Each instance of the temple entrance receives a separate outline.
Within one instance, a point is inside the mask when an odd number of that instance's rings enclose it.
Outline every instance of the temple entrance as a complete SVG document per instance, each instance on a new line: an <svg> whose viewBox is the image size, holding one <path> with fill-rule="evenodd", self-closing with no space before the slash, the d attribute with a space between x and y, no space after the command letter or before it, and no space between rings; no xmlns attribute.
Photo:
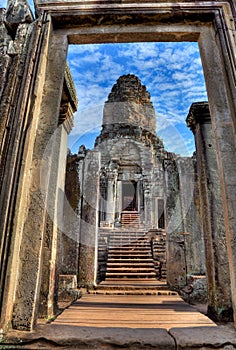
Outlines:
<svg viewBox="0 0 236 350"><path fill-rule="evenodd" d="M207 227L205 235L206 249L208 249L207 271L209 278L209 310L215 313L218 319L233 308L236 316L235 282L236 270L236 253L233 241L235 234L235 224L234 205L236 198L234 182L235 176L235 90L235 36L234 16L235 6L233 1L197 1L171 5L167 2L144 2L139 5L135 2L74 2L64 6L57 2L37 1L37 14L41 14L33 24L20 20L19 35L22 40L17 41L19 36L9 37L10 32L6 27L6 38L9 48L5 63L13 62L11 74L5 76L15 78L4 85L6 100L3 104L3 110L6 111L3 142L4 157L1 169L4 186L1 194L4 204L1 211L3 260L4 264L1 268L6 276L7 283L1 283L3 294L1 301L1 327L8 329L9 325L21 330L31 330L35 326L39 308L44 302L46 318L55 315L56 274L58 261L58 242L60 238L59 223L61 219L60 197L63 190L63 177L62 170L67 150L66 143L66 132L72 122L69 117L61 127L65 111L72 111L71 104L66 105L62 98L68 44L137 41L171 41L188 40L198 41L205 74L213 127L212 131L216 146L212 148L212 143L206 142L204 148L202 142L198 141L199 146L211 152L214 148L218 151L216 159L220 169L207 169L214 179L214 174L219 172L220 186L214 186L220 188L223 205L223 214L225 241L222 245L222 237L212 235L217 230L211 230L216 215L211 217L219 203L209 207L210 199L220 197L217 192L207 191L214 194L203 205ZM95 167L100 161L99 157L91 156L93 167L86 163L89 175L86 179L85 188L87 196L83 196L83 207L84 213L81 233L76 232L75 244L80 243L80 261L84 278L88 286L92 285L97 267L96 259L97 229L97 196L98 182L96 178L97 171ZM148 182L144 182L145 215L151 223L149 206L152 200L150 196L151 190ZM116 189L111 178L108 199L112 198L112 191ZM206 164L200 150L199 155L199 164ZM108 201L111 217L116 209ZM117 174L116 169L109 169L114 178ZM43 169L43 184L38 180ZM225 262L229 263L230 274L225 268ZM138 125L133 135L140 135ZM178 199L173 193L172 198L178 203ZM49 142L56 129L53 142ZM27 56L27 45L29 48L27 60L22 59ZM20 47L21 42L24 42L24 50ZM46 159L43 152L47 146ZM21 35L23 28L27 35ZM184 245L184 238L178 242ZM231 293L225 293L226 286ZM177 181L173 173L173 182ZM156 192L155 197L162 196ZM183 230L173 234L186 232ZM164 166L169 167L168 161ZM49 218L48 207L51 211ZM13 101L17 101L13 108ZM196 131L200 135L199 127ZM41 194L46 194L45 199Z"/></svg>
<svg viewBox="0 0 236 350"><path fill-rule="evenodd" d="M136 211L138 210L137 201L137 183L134 181L124 182L122 184L122 209L125 211Z"/></svg>

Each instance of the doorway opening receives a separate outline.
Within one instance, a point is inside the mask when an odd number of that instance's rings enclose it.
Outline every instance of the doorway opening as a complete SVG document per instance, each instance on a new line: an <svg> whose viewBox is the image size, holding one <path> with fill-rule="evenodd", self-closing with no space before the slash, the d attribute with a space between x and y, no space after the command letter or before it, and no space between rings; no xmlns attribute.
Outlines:
<svg viewBox="0 0 236 350"><path fill-rule="evenodd" d="M83 145L88 148L86 152L95 151L101 154L100 185L98 236L98 271L96 283L106 278L108 262L110 237L118 236L122 230L142 231L153 238L151 252L155 257L156 275L166 279L167 272L167 256L177 250L180 258L171 282L179 289L183 288L187 277L183 277L185 265L185 249L178 242L179 232L190 231L188 224L190 216L194 217L195 223L188 244L193 248L195 239L199 242L202 255L192 257L189 250L187 260L191 267L187 270L192 274L205 275L204 244L195 202L194 185L188 186L188 192L180 192L183 185L182 174L189 183L194 182L194 155L195 147L192 132L187 128L185 120L192 102L198 100L206 100L207 96L198 46L197 42L168 42L162 43L98 44L92 45L70 46L68 60L74 75L80 102L82 107L74 118L78 118L70 140L70 146L73 153ZM137 108L136 96L142 101L140 90L145 91L146 104L150 103L155 112L150 116L144 116L146 111ZM142 85L143 81L137 83L137 73L147 81L146 86ZM113 87L109 82L117 80ZM160 243L160 252L155 248ZM170 251L165 250L168 244ZM129 72L118 77L116 75ZM194 232L198 232L197 239ZM181 276L177 276L181 269ZM189 59L185 60L188 53ZM83 179L87 178L85 173Z"/></svg>

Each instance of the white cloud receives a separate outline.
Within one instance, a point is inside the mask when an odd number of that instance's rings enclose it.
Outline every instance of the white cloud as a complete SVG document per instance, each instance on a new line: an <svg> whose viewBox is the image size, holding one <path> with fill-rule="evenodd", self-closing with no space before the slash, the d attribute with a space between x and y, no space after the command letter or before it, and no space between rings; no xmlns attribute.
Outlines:
<svg viewBox="0 0 236 350"><path fill-rule="evenodd" d="M163 127L168 122L173 127L180 123L185 124L185 120L191 103L201 100L207 100L207 98L199 53L197 43L136 43L132 44L83 45L70 47L68 57L78 93L79 101L79 108L78 115L85 113L87 117L85 123L82 117L79 117L72 135L74 136L79 133L86 132L87 129L92 130L94 126L98 131L102 118L102 108L112 87L120 75L131 73L137 75L150 93L151 97L157 116L165 117L166 121L162 123L161 130L167 129L163 135L164 144L168 145L169 140L172 139L171 146L173 151L180 150L176 153L181 153L184 149L173 135L173 129L169 137L170 128ZM183 132L178 132L182 138L186 138L186 143L194 147L194 142L190 135L186 136ZM96 108L96 106L101 106L101 108Z"/></svg>

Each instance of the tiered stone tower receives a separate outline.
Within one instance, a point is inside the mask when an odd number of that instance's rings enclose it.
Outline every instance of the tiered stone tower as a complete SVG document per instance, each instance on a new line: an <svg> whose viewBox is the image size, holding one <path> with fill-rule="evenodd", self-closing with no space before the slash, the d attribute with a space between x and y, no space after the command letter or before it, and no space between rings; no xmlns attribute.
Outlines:
<svg viewBox="0 0 236 350"><path fill-rule="evenodd" d="M160 151L164 149L163 142L156 136L156 117L154 108L150 98L150 94L137 76L130 74L121 76L113 87L104 106L102 131L95 143L95 147L99 145L102 141L121 137L131 138L149 145L152 146Z"/></svg>
<svg viewBox="0 0 236 350"><path fill-rule="evenodd" d="M150 99L150 94L135 75L130 74L121 76L113 87L104 106L103 123L102 130L95 143L95 149L101 152L101 188L102 200L100 202L100 225L112 227L127 224L142 224L152 228L160 226L164 229L164 219L162 215L162 225L158 220L156 214L158 211L158 199L159 201L159 207L163 207L163 160L167 154L164 149L163 142L156 136L156 119L154 107Z"/></svg>
<svg viewBox="0 0 236 350"><path fill-rule="evenodd" d="M156 135L156 124L155 111L152 103L150 99L150 94L137 76L129 74L121 76L113 87L104 106L103 125L103 131L105 131L107 127L112 124L114 125L119 124L120 126L123 124L127 124L131 126L137 126L150 132Z"/></svg>

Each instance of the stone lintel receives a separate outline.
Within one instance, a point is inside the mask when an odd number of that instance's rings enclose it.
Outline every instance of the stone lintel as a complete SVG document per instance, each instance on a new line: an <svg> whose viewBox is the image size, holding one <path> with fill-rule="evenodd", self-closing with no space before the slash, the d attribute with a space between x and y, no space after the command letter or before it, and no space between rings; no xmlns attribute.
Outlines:
<svg viewBox="0 0 236 350"><path fill-rule="evenodd" d="M58 125L63 124L68 134L71 132L72 128L74 125L74 115L73 117L74 112L76 112L78 104L78 100L74 83L68 63L66 65L64 79L62 97L61 101L60 112L59 118Z"/></svg>
<svg viewBox="0 0 236 350"><path fill-rule="evenodd" d="M74 124L73 109L70 102L66 102L66 103L61 104L60 108L60 112L58 125L59 125L63 124L66 130L66 131L68 135L71 131Z"/></svg>
<svg viewBox="0 0 236 350"><path fill-rule="evenodd" d="M68 63L66 65L64 81L64 85L66 85L67 94L70 100L70 102L74 113L77 109L78 105L78 100L74 83L73 79Z"/></svg>
<svg viewBox="0 0 236 350"><path fill-rule="evenodd" d="M193 133L195 133L196 128L197 124L209 124L211 123L211 119L208 102L194 102L196 103L192 103L188 115L186 119L186 123Z"/></svg>

